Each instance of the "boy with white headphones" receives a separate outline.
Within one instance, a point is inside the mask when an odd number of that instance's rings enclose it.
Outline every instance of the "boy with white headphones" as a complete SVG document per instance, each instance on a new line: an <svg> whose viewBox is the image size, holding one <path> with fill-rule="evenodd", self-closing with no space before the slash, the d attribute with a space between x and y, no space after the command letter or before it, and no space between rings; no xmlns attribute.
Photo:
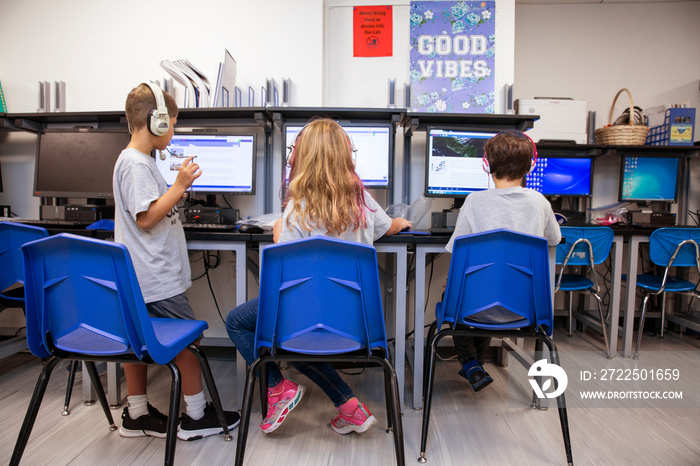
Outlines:
<svg viewBox="0 0 700 466"><path fill-rule="evenodd" d="M192 156L182 161L175 183L169 188L156 166L155 160L150 155L154 150L165 151L174 133L174 126L177 120L178 108L173 98L153 83L144 83L133 89L126 99L126 114L131 140L116 162L113 175L113 186L115 206L115 241L124 244L129 251L149 315L158 317L195 320L195 316L185 294L191 283L191 273L184 232L176 205L192 184L202 173ZM174 359L181 374L186 411L181 417L178 439L192 440L224 432L213 405L206 402L203 391L201 369L197 357L186 349ZM147 364L124 364L128 395L128 407L124 408L120 433L124 437L152 436L166 438L167 417L148 403L146 392L147 380ZM235 428L240 420L237 412L224 412L230 430Z"/></svg>
<svg viewBox="0 0 700 466"><path fill-rule="evenodd" d="M490 174L496 188L472 193L467 196L458 216L454 231L445 249L452 252L454 242L457 237L474 233L503 228L546 238L551 248L561 241L561 232L549 202L543 195L536 191L523 187L526 175L534 169L537 158L537 151L534 142L525 134L516 130L504 130L487 141L484 147L483 170ZM485 355L490 345L490 337L475 337L455 336L454 341L459 360L463 367L459 373L469 381L476 392L488 386L493 380L483 367Z"/></svg>

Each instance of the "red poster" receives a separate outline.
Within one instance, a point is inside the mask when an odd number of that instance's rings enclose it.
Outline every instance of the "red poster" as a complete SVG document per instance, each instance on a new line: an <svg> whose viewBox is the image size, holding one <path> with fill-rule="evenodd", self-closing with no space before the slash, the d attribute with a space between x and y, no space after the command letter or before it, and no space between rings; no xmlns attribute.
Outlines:
<svg viewBox="0 0 700 466"><path fill-rule="evenodd" d="M393 55L393 25L392 6L355 6L353 10L353 57L384 57Z"/></svg>

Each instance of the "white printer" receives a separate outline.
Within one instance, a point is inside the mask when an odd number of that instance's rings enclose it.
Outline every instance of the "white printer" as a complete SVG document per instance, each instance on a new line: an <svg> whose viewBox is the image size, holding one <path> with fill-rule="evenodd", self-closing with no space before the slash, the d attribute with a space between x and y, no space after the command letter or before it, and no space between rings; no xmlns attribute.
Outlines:
<svg viewBox="0 0 700 466"><path fill-rule="evenodd" d="M578 144L584 144L588 142L586 131L587 123L586 101L560 98L537 98L533 99L517 99L514 104L516 113L523 115L540 115L539 119L534 122L534 127L526 132L536 142L543 139L548 140L561 140L574 141Z"/></svg>

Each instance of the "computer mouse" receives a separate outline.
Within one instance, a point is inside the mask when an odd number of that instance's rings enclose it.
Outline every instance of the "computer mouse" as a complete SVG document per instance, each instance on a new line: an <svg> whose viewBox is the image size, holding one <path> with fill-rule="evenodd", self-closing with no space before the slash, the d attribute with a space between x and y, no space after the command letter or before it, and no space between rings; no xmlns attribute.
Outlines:
<svg viewBox="0 0 700 466"><path fill-rule="evenodd" d="M237 230L242 233L251 233L251 234L255 233L259 234L264 233L264 229L258 226L254 225L244 224L242 224L238 226Z"/></svg>

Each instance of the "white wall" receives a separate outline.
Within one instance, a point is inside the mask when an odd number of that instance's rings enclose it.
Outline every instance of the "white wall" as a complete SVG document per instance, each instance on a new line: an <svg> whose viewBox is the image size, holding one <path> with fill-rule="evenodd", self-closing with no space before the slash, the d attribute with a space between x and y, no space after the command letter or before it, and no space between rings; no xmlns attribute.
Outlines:
<svg viewBox="0 0 700 466"><path fill-rule="evenodd" d="M643 108L689 101L691 107L700 109L700 61L697 56L700 43L700 1L687 2L627 3L547 4L517 4L515 19L515 98L532 98L538 96L570 97L587 101L587 110L596 112L596 129L607 123L613 99L620 88L629 88L635 104ZM594 180L593 206L602 206L617 202L619 162L604 158L598 160ZM691 186L689 208L700 208L700 186ZM630 105L624 92L618 99L614 114L618 115ZM700 140L700 125L696 125L696 141Z"/></svg>

